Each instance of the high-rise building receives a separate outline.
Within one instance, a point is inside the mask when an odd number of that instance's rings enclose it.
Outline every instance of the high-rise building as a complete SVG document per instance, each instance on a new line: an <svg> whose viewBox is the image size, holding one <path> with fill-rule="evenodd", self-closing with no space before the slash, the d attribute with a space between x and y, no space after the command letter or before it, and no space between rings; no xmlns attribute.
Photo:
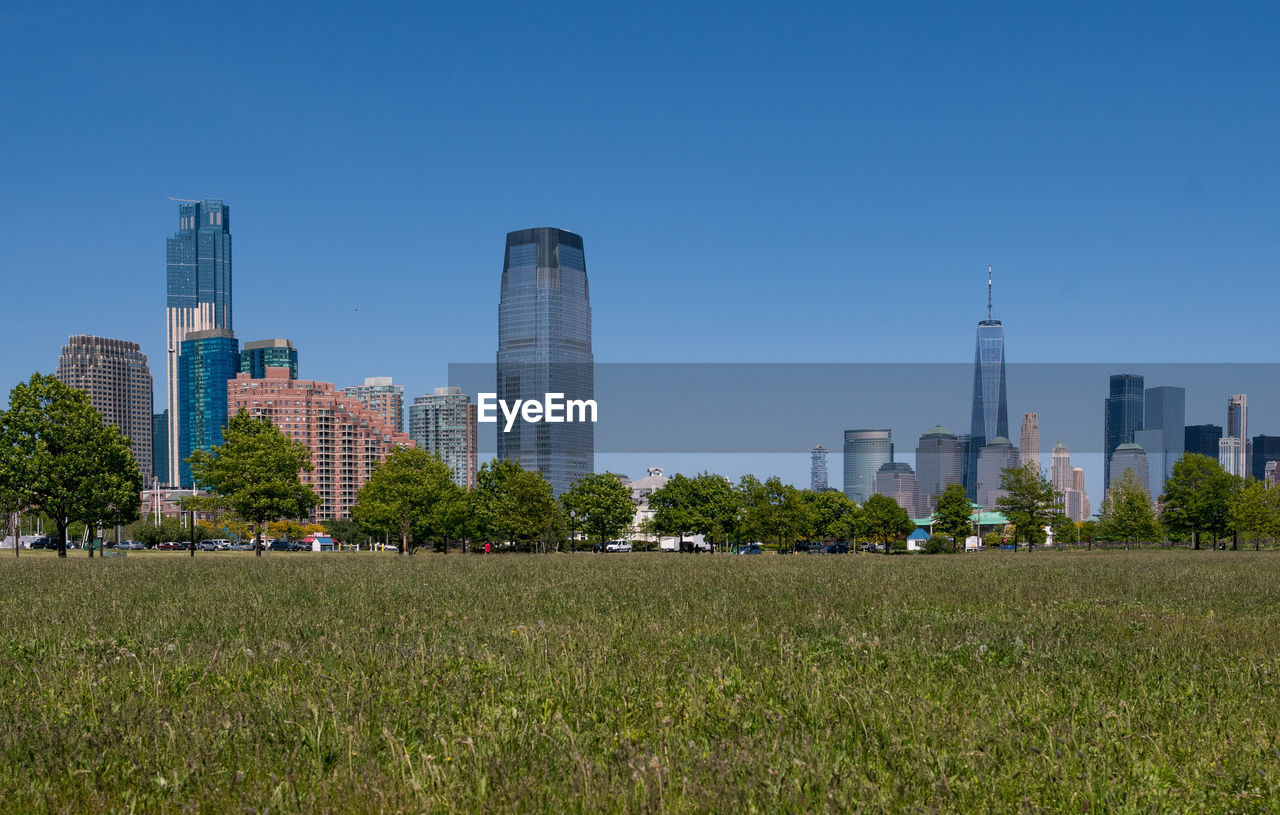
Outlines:
<svg viewBox="0 0 1280 815"><path fill-rule="evenodd" d="M169 460L168 409L159 413L153 414L152 427L153 475L153 483L144 485L149 488L157 483L162 486L168 486L170 482L168 466Z"/></svg>
<svg viewBox="0 0 1280 815"><path fill-rule="evenodd" d="M105 423L117 427L129 440L132 453L145 485L151 481L153 469L152 415L153 383L147 360L137 343L86 335L71 336L62 349L56 374L58 381L87 393L91 403Z"/></svg>
<svg viewBox="0 0 1280 815"><path fill-rule="evenodd" d="M1253 437L1251 445L1252 452L1251 457L1251 472L1255 480L1262 481L1267 479L1266 470L1268 462L1280 462L1280 436L1258 435Z"/></svg>
<svg viewBox="0 0 1280 815"><path fill-rule="evenodd" d="M1219 442L1219 463L1227 472L1240 477L1246 477L1251 470L1249 458L1247 429L1248 419L1247 396L1243 394L1233 394L1228 399L1228 411L1226 434Z"/></svg>
<svg viewBox="0 0 1280 815"><path fill-rule="evenodd" d="M592 350L592 319L582 237L556 228L535 228L507 234L498 313L497 398L513 405L517 399L544 401L547 393L562 393L566 400L594 400L594 360ZM497 452L499 459L515 461L526 469L541 472L558 496L581 477L594 472L594 426L593 422L527 423L517 420L509 432L497 431Z"/></svg>
<svg viewBox="0 0 1280 815"><path fill-rule="evenodd" d="M1061 493L1072 488L1072 470L1069 451L1060 437L1053 448L1050 472L1050 477L1053 488Z"/></svg>
<svg viewBox="0 0 1280 815"><path fill-rule="evenodd" d="M400 432L404 431L404 387L393 383L393 377L367 377L362 385L343 388L343 393L349 398L356 399L373 411L383 416L386 422Z"/></svg>
<svg viewBox="0 0 1280 815"><path fill-rule="evenodd" d="M1219 451L1219 442L1223 434L1223 427L1212 424L1188 425L1184 431L1184 453L1202 455L1217 460Z"/></svg>
<svg viewBox="0 0 1280 815"><path fill-rule="evenodd" d="M384 416L336 390L332 383L290 379L286 367L268 367L264 379L253 379L246 373L238 373L226 387L228 416L243 408L251 415L265 417L290 438L305 444L311 455L312 471L300 473L302 481L312 487L320 497L322 503L311 512L310 521L347 517L359 491L369 479L375 466L397 449L413 445L408 435L387 423Z"/></svg>
<svg viewBox="0 0 1280 815"><path fill-rule="evenodd" d="M181 344L178 359L178 384L179 408L182 418L178 436L178 455L179 461L177 486L192 487L193 483L190 467L186 460L196 450L208 450L223 443L223 433L228 417L228 381L235 377L239 368L238 342L231 331L220 329L188 331Z"/></svg>
<svg viewBox="0 0 1280 815"><path fill-rule="evenodd" d="M1038 416L1035 412L1024 413L1021 429L1020 449L1022 466L1032 466L1038 474L1040 470L1039 456L1040 452Z"/></svg>
<svg viewBox="0 0 1280 815"><path fill-rule="evenodd" d="M1144 428L1133 433L1134 442L1142 447L1146 454L1149 471L1149 493L1157 499L1163 492L1164 484L1172 474L1173 465L1183 456L1185 437L1185 388L1162 386L1145 390Z"/></svg>
<svg viewBox="0 0 1280 815"><path fill-rule="evenodd" d="M1114 450L1111 458L1109 483L1114 484L1121 478L1126 470L1133 470L1144 490L1151 496L1149 473L1149 464L1147 455L1141 446L1135 443L1127 443L1119 446Z"/></svg>
<svg viewBox="0 0 1280 815"><path fill-rule="evenodd" d="M1085 488L1085 471L1080 467L1073 467L1071 474L1071 482L1070 489L1064 490L1064 512L1072 520L1078 522L1085 520L1091 515L1091 509Z"/></svg>
<svg viewBox="0 0 1280 815"><path fill-rule="evenodd" d="M418 448L438 455L451 469L455 483L467 489L474 487L477 467L477 407L459 387L442 387L435 389L433 394L417 397L409 409L409 436Z"/></svg>
<svg viewBox="0 0 1280 815"><path fill-rule="evenodd" d="M918 505L919 493L918 481L910 465L904 462L889 462L880 466L875 477L875 494L883 495L892 498L913 518L922 513Z"/></svg>
<svg viewBox="0 0 1280 815"><path fill-rule="evenodd" d="M936 426L920 436L915 453L919 494L919 511L921 515L929 514L936 510L938 499L949 483L963 484L964 452L957 436L941 426Z"/></svg>
<svg viewBox="0 0 1280 815"><path fill-rule="evenodd" d="M820 444L813 447L811 451L811 480L810 491L815 492L825 492L828 488L827 449Z"/></svg>
<svg viewBox="0 0 1280 815"><path fill-rule="evenodd" d="M965 487L972 501L977 497L977 462L981 451L989 442L1000 436L1007 441L1009 436L1007 403L1004 330L1001 321L994 319L992 313L991 276L989 267L988 288L988 317L978 324L976 339L970 434L965 471Z"/></svg>
<svg viewBox="0 0 1280 815"><path fill-rule="evenodd" d="M249 373L252 378L260 379L265 377L266 367L288 367L290 379L298 379L298 352L289 339L274 338L245 343L241 349L240 372Z"/></svg>
<svg viewBox="0 0 1280 815"><path fill-rule="evenodd" d="M893 443L890 429L859 429L844 431L843 469L844 473L844 492L852 500L861 504L874 493L876 474L882 465L893 461Z"/></svg>
<svg viewBox="0 0 1280 815"><path fill-rule="evenodd" d="M1131 374L1110 375L1110 394L1104 404L1104 489L1109 489L1110 483L1111 458L1114 450L1122 444L1134 442L1134 432L1143 429L1144 415L1144 376Z"/></svg>
<svg viewBox="0 0 1280 815"><path fill-rule="evenodd" d="M978 465L978 502L984 510L994 511L999 498L1007 496L1007 492L1001 488L1003 470L1021 467L1021 457L1017 448L1013 446L1009 439L997 436L991 443L984 446L979 456Z"/></svg>
<svg viewBox="0 0 1280 815"><path fill-rule="evenodd" d="M184 421L179 388L179 358L183 343L189 332L213 329L232 331L232 261L229 207L218 199L179 203L180 230L166 240L167 292L167 378L170 450L169 471L173 481L183 468L180 462L181 446L173 441L179 439Z"/></svg>

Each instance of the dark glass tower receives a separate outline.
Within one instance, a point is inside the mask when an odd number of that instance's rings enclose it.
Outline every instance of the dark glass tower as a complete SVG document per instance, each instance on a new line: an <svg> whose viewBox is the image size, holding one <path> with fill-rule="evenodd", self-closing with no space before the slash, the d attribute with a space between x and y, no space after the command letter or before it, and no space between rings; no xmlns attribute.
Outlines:
<svg viewBox="0 0 1280 815"><path fill-rule="evenodd" d="M988 289L988 318L977 325L970 432L966 448L963 472L964 485L971 501L977 499L977 459L982 448L991 440L1008 437L1008 413L1006 388L1005 343L1003 324L992 317L991 278L989 268Z"/></svg>
<svg viewBox="0 0 1280 815"><path fill-rule="evenodd" d="M556 228L535 228L507 234L499 307L496 396L512 405L518 399L544 401L547 393L563 393L565 401L594 399L591 311L582 237ZM498 426L497 449L499 459L515 461L525 469L542 472L558 496L576 480L594 471L594 426L591 422L527 423L518 419L508 433Z"/></svg>
<svg viewBox="0 0 1280 815"><path fill-rule="evenodd" d="M1223 427L1212 424L1186 426L1184 432L1184 450L1186 454L1196 454L1208 457L1216 461L1218 457L1219 440L1223 437Z"/></svg>
<svg viewBox="0 0 1280 815"><path fill-rule="evenodd" d="M238 341L230 331L212 329L189 333L182 343L179 358L179 385L182 421L177 444L180 463L178 471L178 486L189 487L193 485L190 465L185 461L195 449L208 450L223 443L222 432L228 421L228 381L234 379L239 369Z"/></svg>
<svg viewBox="0 0 1280 815"><path fill-rule="evenodd" d="M266 377L266 367L288 367L290 379L298 379L298 353L290 340L278 338L245 343L241 351L239 372L249 373L253 379L262 379Z"/></svg>
<svg viewBox="0 0 1280 815"><path fill-rule="evenodd" d="M209 330L232 330L232 275L229 207L220 200L183 201L179 205L180 229L166 241L167 295L167 365L169 461L169 475L175 479L183 470L179 460L181 444L172 442L180 437L184 421L182 410L183 397L179 390L179 359L183 342L190 332Z"/></svg>
<svg viewBox="0 0 1280 815"><path fill-rule="evenodd" d="M1110 396L1105 400L1104 433L1104 452L1105 456L1104 479L1104 490L1109 489L1112 454L1121 444L1135 443L1135 433L1144 429L1145 380L1143 376L1130 374L1110 375Z"/></svg>

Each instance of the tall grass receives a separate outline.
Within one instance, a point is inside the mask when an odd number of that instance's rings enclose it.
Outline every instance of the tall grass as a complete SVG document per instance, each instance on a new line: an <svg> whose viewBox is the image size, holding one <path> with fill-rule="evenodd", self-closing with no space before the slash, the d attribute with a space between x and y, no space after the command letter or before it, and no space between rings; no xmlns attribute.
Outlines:
<svg viewBox="0 0 1280 815"><path fill-rule="evenodd" d="M759 557L651 555L433 556L173 554L102 561L34 555L0 562L0 807L5 811L722 811L948 811L1267 812L1279 808L1280 555L1174 551L937 557Z"/></svg>

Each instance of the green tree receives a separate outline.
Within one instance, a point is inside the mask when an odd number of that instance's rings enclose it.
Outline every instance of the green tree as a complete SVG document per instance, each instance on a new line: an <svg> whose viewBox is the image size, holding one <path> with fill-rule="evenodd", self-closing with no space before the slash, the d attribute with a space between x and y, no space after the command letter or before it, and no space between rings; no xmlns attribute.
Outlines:
<svg viewBox="0 0 1280 815"><path fill-rule="evenodd" d="M1259 549L1259 539L1264 538L1274 538L1280 528L1280 489L1262 482L1250 480L1237 491L1229 503L1228 516L1231 531L1236 539L1242 537L1255 543L1255 550Z"/></svg>
<svg viewBox="0 0 1280 815"><path fill-rule="evenodd" d="M27 381L14 387L9 396L9 409L0 414L0 437L5 453L0 463L5 474L0 477L0 488L7 496L7 503L42 513L57 527L59 557L66 557L67 528L72 522L113 524L129 522L136 518L140 502L141 478L126 437L115 426L105 425L85 393L70 387L53 377L36 373Z"/></svg>
<svg viewBox="0 0 1280 815"><path fill-rule="evenodd" d="M212 499L251 527L256 542L255 553L261 555L261 533L266 523L282 518L301 518L321 502L312 488L301 483L300 472L312 470L309 452L301 442L291 439L265 418L255 418L242 409L228 421L223 433L224 443L209 450L195 450L188 459L194 481L211 493Z"/></svg>
<svg viewBox="0 0 1280 815"><path fill-rule="evenodd" d="M998 509L1015 528L1015 542L1022 541L1027 543L1029 551L1036 543L1042 543L1045 539L1045 527L1053 515L1057 513L1058 495L1049 481L1034 464L1003 469L1001 476L1001 491L1006 493L998 498L996 504Z"/></svg>
<svg viewBox="0 0 1280 815"><path fill-rule="evenodd" d="M334 518L323 522L324 531L335 540L343 544L359 544L366 536L364 531L357 522L350 518Z"/></svg>
<svg viewBox="0 0 1280 815"><path fill-rule="evenodd" d="M396 537L399 541L398 550L400 554L408 554L411 544L426 540L440 528L440 513L458 488L453 481L449 467L436 455L417 448L404 448L395 451L375 467L369 479L360 491L351 510L351 518L361 526Z"/></svg>
<svg viewBox="0 0 1280 815"><path fill-rule="evenodd" d="M872 496L861 506L861 531L872 542L884 544L886 555L891 551L890 545L893 541L903 538L915 530L915 524L910 518L908 512L889 496L877 494Z"/></svg>
<svg viewBox="0 0 1280 815"><path fill-rule="evenodd" d="M830 491L808 494L809 511L814 535L822 541L851 541L856 536L859 510L856 504L841 491Z"/></svg>
<svg viewBox="0 0 1280 815"><path fill-rule="evenodd" d="M1124 542L1150 542L1158 538L1158 528L1151 499L1132 468L1126 468L1120 479L1113 482L1104 500L1102 510L1102 536L1110 540Z"/></svg>
<svg viewBox="0 0 1280 815"><path fill-rule="evenodd" d="M653 526L659 534L676 535L682 545L685 534L695 534L694 530L700 525L697 491L692 479L678 472L663 486L649 496L649 505L653 512Z"/></svg>
<svg viewBox="0 0 1280 815"><path fill-rule="evenodd" d="M1049 524L1055 544L1070 543L1077 542L1078 528L1075 522L1062 512L1058 512L1050 518Z"/></svg>
<svg viewBox="0 0 1280 815"><path fill-rule="evenodd" d="M516 521L511 496L507 488L509 481L523 470L515 461L494 459L482 464L477 473L476 486L470 496L473 523L476 528L470 532L482 540L510 542L516 538L512 524Z"/></svg>
<svg viewBox="0 0 1280 815"><path fill-rule="evenodd" d="M1172 531L1180 531L1191 535L1193 549L1199 549L1199 536L1207 532L1215 541L1228 533L1230 527L1229 516L1230 501L1236 487L1236 479L1222 468L1216 460L1196 454L1186 454L1175 463L1170 477L1165 484L1165 491L1161 498L1161 522Z"/></svg>
<svg viewBox="0 0 1280 815"><path fill-rule="evenodd" d="M635 512L635 505L630 492L618 475L609 472L585 475L577 481L562 495L561 500L566 512L574 513L572 526L589 534L603 545L605 541L614 538L630 528Z"/></svg>
<svg viewBox="0 0 1280 815"><path fill-rule="evenodd" d="M690 529L696 534L701 534L710 545L716 541L727 542L730 532L736 528L736 516L739 510L738 497L730 482L724 476L705 471L691 479L690 490L692 501L694 525Z"/></svg>
<svg viewBox="0 0 1280 815"><path fill-rule="evenodd" d="M960 537L967 537L973 528L972 507L963 484L953 483L947 485L938 500L938 505L934 516L933 531L951 538L953 551L958 550L958 541Z"/></svg>
<svg viewBox="0 0 1280 815"><path fill-rule="evenodd" d="M1093 542L1099 540L1100 528L1100 524L1095 520L1087 519L1079 523L1078 530L1078 539L1089 544L1090 550Z"/></svg>
<svg viewBox="0 0 1280 815"><path fill-rule="evenodd" d="M511 530L513 540L530 548L545 551L549 542L560 537L562 517L550 483L538 472L521 470L513 474L505 483L507 502L503 505L511 515L506 521L506 527Z"/></svg>

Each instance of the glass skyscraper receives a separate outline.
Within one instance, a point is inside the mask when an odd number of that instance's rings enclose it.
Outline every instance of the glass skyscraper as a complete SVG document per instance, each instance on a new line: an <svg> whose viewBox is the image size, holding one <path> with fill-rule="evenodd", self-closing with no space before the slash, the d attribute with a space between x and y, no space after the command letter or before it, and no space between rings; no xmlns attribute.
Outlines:
<svg viewBox="0 0 1280 815"><path fill-rule="evenodd" d="M988 318L979 322L977 327L971 413L971 422L963 470L964 485L971 501L977 500L977 463L981 449L996 438L1009 438L1006 383L1005 340L1002 322L993 318L991 302L991 280L989 271L988 290Z"/></svg>
<svg viewBox="0 0 1280 815"><path fill-rule="evenodd" d="M537 228L512 232L507 235L498 314L497 397L513 405L517 399L544 401L547 393L563 393L566 401L594 399L591 309L582 237L557 228ZM548 478L557 496L584 475L594 472L594 426L591 422L529 423L518 420L508 433L497 427L497 451L499 459L511 460Z"/></svg>
<svg viewBox="0 0 1280 815"><path fill-rule="evenodd" d="M1135 443L1134 434L1144 428L1145 381L1143 376L1130 374L1111 375L1109 397L1105 400L1104 433L1104 452L1105 456L1104 479L1104 490L1109 489L1111 478L1111 462L1114 451L1122 444Z"/></svg>
<svg viewBox="0 0 1280 815"><path fill-rule="evenodd" d="M208 450L223 443L222 432L228 420L228 381L234 379L239 368L238 342L230 331L211 329L188 333L180 348L178 378L182 421L178 436L178 455L180 462L178 473L178 486L189 487L193 485L190 467L186 460L195 449Z"/></svg>
<svg viewBox="0 0 1280 815"><path fill-rule="evenodd" d="M438 455L450 468L455 483L468 490L474 486L477 463L477 407L459 387L443 387L435 389L433 394L417 397L409 408L409 435L418 448Z"/></svg>
<svg viewBox="0 0 1280 815"><path fill-rule="evenodd" d="M298 352L289 339L276 338L245 343L241 351L239 372L249 373L253 379L264 379L266 367L276 367L289 368L289 379L298 379Z"/></svg>
<svg viewBox="0 0 1280 815"><path fill-rule="evenodd" d="M862 503L875 493L876 474L883 465L894 461L891 429L859 429L844 431L843 485L846 496L855 502Z"/></svg>
<svg viewBox="0 0 1280 815"><path fill-rule="evenodd" d="M172 442L180 437L184 423L182 408L183 397L179 388L179 361L183 342L190 332L214 329L229 331L233 330L231 241L229 208L220 199L179 203L180 230L166 241L167 273L167 367L169 454L169 474L174 476L183 472L180 461L182 444Z"/></svg>

